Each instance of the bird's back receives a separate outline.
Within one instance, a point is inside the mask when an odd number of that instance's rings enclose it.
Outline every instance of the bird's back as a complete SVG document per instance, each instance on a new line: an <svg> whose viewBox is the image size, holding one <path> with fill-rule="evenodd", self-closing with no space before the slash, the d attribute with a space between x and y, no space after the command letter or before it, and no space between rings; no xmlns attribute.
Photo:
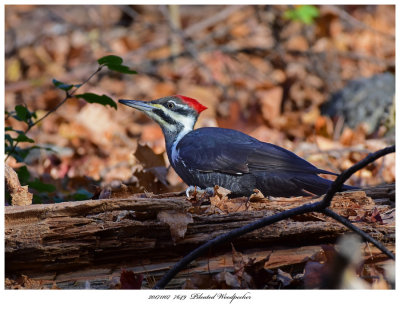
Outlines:
<svg viewBox="0 0 400 309"><path fill-rule="evenodd" d="M316 194L322 194L326 192L332 182L316 175L322 173L329 174L333 173L319 169L288 150L272 144L264 143L241 132L235 130L219 128L201 128L190 132L181 139L177 146L178 159L174 167L177 172L188 185L196 185L203 188L212 187L217 184L231 190L239 195L249 195L256 188L262 191L264 195L277 196L293 196L304 195L308 192Z"/></svg>

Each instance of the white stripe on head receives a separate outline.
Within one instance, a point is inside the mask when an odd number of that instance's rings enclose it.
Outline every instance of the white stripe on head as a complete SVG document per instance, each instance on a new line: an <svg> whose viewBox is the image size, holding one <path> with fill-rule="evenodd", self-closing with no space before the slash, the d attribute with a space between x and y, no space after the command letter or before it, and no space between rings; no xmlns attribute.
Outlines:
<svg viewBox="0 0 400 309"><path fill-rule="evenodd" d="M145 112L149 117L154 119L156 122L160 124L160 126L165 128L169 131L173 131L175 127L174 125L167 122L158 115L153 113L149 113Z"/></svg>
<svg viewBox="0 0 400 309"><path fill-rule="evenodd" d="M168 116L173 119L178 123L182 125L183 127L177 136L172 145L171 152L171 158L174 163L178 158L179 154L176 148L179 142L185 135L193 130L194 125L196 121L196 117L192 115L182 115L161 105L158 107ZM168 131L172 132L178 129L176 125L168 123L159 116L155 114L152 114L153 119L163 126ZM179 105L181 109L182 108L187 109L192 109L188 106ZM173 100L169 100L173 103L176 104Z"/></svg>

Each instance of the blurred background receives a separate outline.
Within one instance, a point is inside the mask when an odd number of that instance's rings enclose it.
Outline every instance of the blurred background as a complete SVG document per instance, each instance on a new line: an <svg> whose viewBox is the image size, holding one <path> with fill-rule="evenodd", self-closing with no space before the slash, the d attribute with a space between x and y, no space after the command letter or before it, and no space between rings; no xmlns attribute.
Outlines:
<svg viewBox="0 0 400 309"><path fill-rule="evenodd" d="M26 124L11 116L17 104L35 112L39 118L58 105L65 98L65 92L55 87L52 78L70 84L80 84L98 69L97 59L112 54L124 58L124 63L139 73L134 75L123 74L103 69L76 93L91 92L114 99L137 99L150 100L179 93L194 98L209 108L200 115L197 127L214 126L237 129L262 141L273 143L293 151L320 168L339 173L367 155L394 142L395 108L394 102L395 80L395 6L365 6L207 6L155 5L127 6L71 6L7 5L5 12L5 123L15 130L26 130ZM35 195L35 203L105 197L121 197L140 192L162 193L182 190L187 188L169 166L161 129L143 114L125 106L118 105L118 110L71 97L57 110L31 129L27 135L40 148L34 148L22 159L8 158L7 163L17 171L23 184L29 184ZM366 186L395 181L395 155L391 154L355 174L348 183L352 185ZM20 142L19 147L31 147L32 143Z"/></svg>

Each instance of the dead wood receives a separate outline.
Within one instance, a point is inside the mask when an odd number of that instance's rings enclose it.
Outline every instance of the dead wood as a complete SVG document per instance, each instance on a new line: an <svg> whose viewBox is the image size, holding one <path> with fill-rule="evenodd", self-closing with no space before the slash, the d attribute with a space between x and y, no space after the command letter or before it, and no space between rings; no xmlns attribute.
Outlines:
<svg viewBox="0 0 400 309"><path fill-rule="evenodd" d="M181 257L205 242L217 236L266 216L296 207L311 200L310 198L285 198L263 199L249 204L247 209L229 213L229 208L219 212L210 205L194 206L184 197L153 197L149 198L111 199L16 207L5 207L5 245L6 275L23 274L33 278L55 282L71 288L74 281L84 280L87 273L93 285L99 275L108 277L99 287L109 287L112 283L113 274L125 268L139 269L150 278L162 274ZM235 240L234 244L237 249L244 250L251 248L262 255L267 251L296 247L333 243L337 237L347 231L345 227L321 214L313 213L295 217L252 232ZM370 188L363 191L344 192L336 195L332 203L332 210L354 221L360 221L355 224L376 238L392 247L395 239L394 204L394 184ZM159 221L160 213L175 213L186 214L187 230L183 238L173 240L170 233L182 235L174 229L173 225ZM230 251L230 244L210 251L210 257L216 254ZM382 221L371 220L371 214L378 211ZM228 200L239 205L245 204L245 199ZM189 273L183 272L176 280L180 280ZM194 264L205 263L207 257ZM193 222L187 219L188 215L192 217Z"/></svg>

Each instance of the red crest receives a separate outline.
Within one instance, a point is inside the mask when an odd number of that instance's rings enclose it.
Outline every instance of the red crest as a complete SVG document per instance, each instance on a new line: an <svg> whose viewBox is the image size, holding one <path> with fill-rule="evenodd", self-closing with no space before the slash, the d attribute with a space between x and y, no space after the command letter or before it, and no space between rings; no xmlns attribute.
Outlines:
<svg viewBox="0 0 400 309"><path fill-rule="evenodd" d="M201 104L196 100L192 98L180 95L177 95L175 96L179 98L194 109L199 113L200 113L206 109L208 108L206 107Z"/></svg>

